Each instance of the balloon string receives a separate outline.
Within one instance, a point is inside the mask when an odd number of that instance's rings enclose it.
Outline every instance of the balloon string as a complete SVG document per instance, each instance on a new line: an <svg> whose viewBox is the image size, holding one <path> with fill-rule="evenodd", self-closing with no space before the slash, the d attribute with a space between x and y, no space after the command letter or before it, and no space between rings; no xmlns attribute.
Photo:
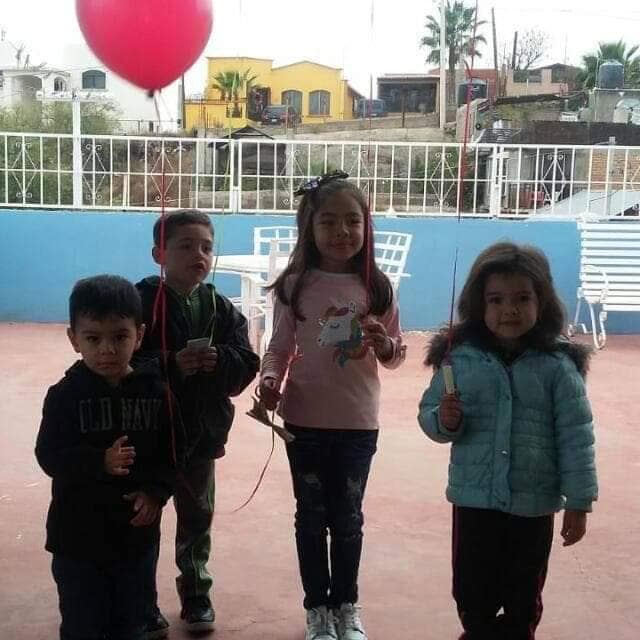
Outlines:
<svg viewBox="0 0 640 640"><path fill-rule="evenodd" d="M245 508L253 499L257 493L263 481L269 466L275 450L275 432L272 428L272 439L270 451L266 461L261 471L257 482L253 490L245 502L238 507L232 510L228 515L233 515Z"/></svg>
<svg viewBox="0 0 640 640"><path fill-rule="evenodd" d="M456 237L452 279L452 289L447 340L447 350L445 356L445 361L450 361L450 356L453 346L454 333L453 329L454 323L454 313L456 294L456 283L459 249L459 229L462 217L462 208L464 204L464 187L466 175L468 170L467 147L468 143L469 117L472 94L472 87L477 27L478 4L477 0L475 4L473 34L471 42L471 66L464 62L467 80L463 145L461 151L462 155L458 183L457 213Z"/></svg>
<svg viewBox="0 0 640 640"><path fill-rule="evenodd" d="M373 214L375 206L373 199L373 193L376 175L374 179L369 181L369 185L367 194L368 214L368 219L364 221L367 225L365 231L366 250L365 275L366 301L367 315L370 309L371 295L370 289L371 285L371 263L375 258L375 252L373 230ZM370 68L369 78L368 125L367 164L369 175L371 175L370 171L371 163L371 152L373 132L372 115L373 85L373 74ZM373 47L374 27L374 0L371 0L370 9L370 47Z"/></svg>
<svg viewBox="0 0 640 640"><path fill-rule="evenodd" d="M160 244L159 248L160 280L153 306L151 332L153 332L157 324L159 324L161 341L161 354L163 366L163 373L167 398L171 440L171 449L173 461L176 468L178 477L194 501L197 501L197 496L179 468L177 453L175 419L173 397L169 380L169 355L167 335L167 299L165 287L166 222L165 197L166 175L164 149L161 147L161 169L160 192L161 203L160 212Z"/></svg>

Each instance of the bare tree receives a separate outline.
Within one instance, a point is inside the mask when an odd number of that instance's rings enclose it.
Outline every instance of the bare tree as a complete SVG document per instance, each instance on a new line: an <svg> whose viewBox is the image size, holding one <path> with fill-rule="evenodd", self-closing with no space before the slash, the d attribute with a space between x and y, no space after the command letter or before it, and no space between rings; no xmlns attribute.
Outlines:
<svg viewBox="0 0 640 640"><path fill-rule="evenodd" d="M531 28L522 33L519 37L515 58L515 70L528 70L546 54L550 41L549 35L545 32L538 28Z"/></svg>

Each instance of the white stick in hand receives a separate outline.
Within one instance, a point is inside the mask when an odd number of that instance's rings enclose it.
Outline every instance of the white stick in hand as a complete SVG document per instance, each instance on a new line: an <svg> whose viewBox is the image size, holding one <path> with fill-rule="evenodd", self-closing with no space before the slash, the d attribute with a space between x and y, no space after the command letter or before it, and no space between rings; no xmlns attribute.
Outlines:
<svg viewBox="0 0 640 640"><path fill-rule="evenodd" d="M444 364L442 367L445 389L446 393L450 395L455 393L455 387L453 371L452 365L448 364Z"/></svg>

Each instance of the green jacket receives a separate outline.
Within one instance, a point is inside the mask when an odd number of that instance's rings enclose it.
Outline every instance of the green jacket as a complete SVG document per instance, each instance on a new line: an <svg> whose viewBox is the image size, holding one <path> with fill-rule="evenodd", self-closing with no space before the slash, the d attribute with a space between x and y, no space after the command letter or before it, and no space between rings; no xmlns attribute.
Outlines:
<svg viewBox="0 0 640 640"><path fill-rule="evenodd" d="M200 313L209 320L193 332L182 301L172 289L165 287L166 299L166 336L170 365L175 364L175 353L185 347L189 338L210 337L211 343L218 350L218 360L215 370L211 374L201 373L187 377L174 384L173 390L178 400L186 430L188 459L210 459L222 456L234 415L234 407L229 398L241 393L255 377L259 368L259 359L252 349L248 337L247 321L227 298L217 293L211 284L200 284L198 290ZM161 318L153 322L153 309L160 282L159 277L149 277L137 283L136 287L142 296L144 321L147 327L139 354L141 358L161 356L162 351Z"/></svg>

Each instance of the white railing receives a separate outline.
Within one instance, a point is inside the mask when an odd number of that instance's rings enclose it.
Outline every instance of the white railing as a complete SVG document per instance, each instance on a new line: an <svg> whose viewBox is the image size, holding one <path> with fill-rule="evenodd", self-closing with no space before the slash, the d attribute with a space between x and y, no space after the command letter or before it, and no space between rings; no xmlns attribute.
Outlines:
<svg viewBox="0 0 640 640"><path fill-rule="evenodd" d="M263 212L290 213L297 207L293 193L299 184L310 177L341 168L368 192L375 213L422 215L524 216L529 215L573 216L588 214L605 217L637 213L640 200L640 148L612 146L528 145L473 144L467 147L464 159L462 144L439 143L246 139L116 136L82 136L79 142L70 135L27 133L0 133L0 206L124 210L159 210L163 200L166 208L196 207L213 212ZM82 156L74 171L73 149ZM465 163L464 180L459 180Z"/></svg>

